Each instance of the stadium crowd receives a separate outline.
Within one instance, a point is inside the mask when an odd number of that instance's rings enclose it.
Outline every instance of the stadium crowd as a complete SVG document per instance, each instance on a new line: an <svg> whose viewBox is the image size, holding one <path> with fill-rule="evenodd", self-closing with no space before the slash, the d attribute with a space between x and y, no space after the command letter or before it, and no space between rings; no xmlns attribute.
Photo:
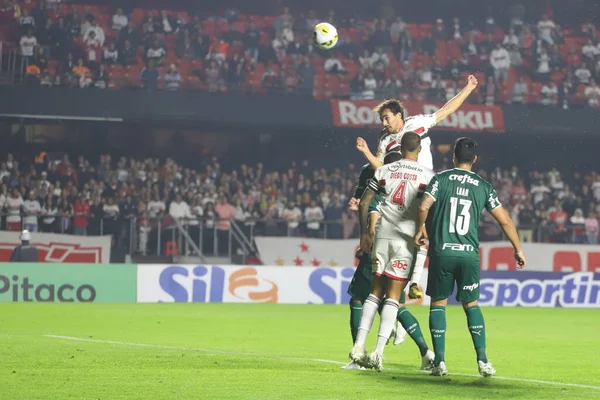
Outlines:
<svg viewBox="0 0 600 400"><path fill-rule="evenodd" d="M594 25L589 22L567 28L560 25L560 17L548 9L536 15L528 15L524 6L514 2L505 11L505 15L495 15L479 20L442 15L423 25L406 21L391 5L381 12L384 17L351 17L330 12L321 16L296 4L296 12L286 7L276 16L242 15L234 10L228 10L219 15L196 15L181 11L111 8L86 5L66 4L51 0L4 0L0 13L4 54L13 48L22 57L26 83L100 88L140 87L170 90L191 89L223 92L239 90L249 93L299 93L323 97L379 98L389 96L442 102L456 94L465 73L478 71L483 84L470 101L486 104L530 103L567 108L574 106L598 107L600 103L600 88L596 83L600 69L600 46ZM333 51L323 52L311 43L312 27L322 19L332 23L339 28L340 43Z"/></svg>
<svg viewBox="0 0 600 400"><path fill-rule="evenodd" d="M223 168L217 159L211 159L198 170L183 167L173 160L114 158L108 154L101 155L98 160L89 160L81 156L72 161L68 155L52 160L43 152L32 162L19 162L10 154L0 165L0 202L3 210L2 229L73 233L79 235L113 234L122 250L129 250L131 232L135 236L133 250L143 252L155 250L157 230L164 230L177 218L196 239L200 228L204 233L202 242L203 250L211 254L217 238L219 253L226 252L231 219L250 235L357 238L357 215L346 206L357 182L358 167L340 168L329 171L313 167L308 161L292 162L286 170L268 170L261 164L251 166L243 164L234 169ZM562 172L555 170L525 172L515 167L509 170L477 171L496 186L500 199L515 219L523 240L562 243L597 244L600 209L600 175L596 172ZM502 237L496 225L484 221L481 226L482 239L494 240Z"/></svg>

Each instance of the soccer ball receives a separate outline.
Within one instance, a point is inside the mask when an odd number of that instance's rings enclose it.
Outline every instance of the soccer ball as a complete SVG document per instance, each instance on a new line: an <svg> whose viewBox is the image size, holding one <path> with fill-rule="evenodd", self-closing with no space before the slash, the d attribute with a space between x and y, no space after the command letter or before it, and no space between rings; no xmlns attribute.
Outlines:
<svg viewBox="0 0 600 400"><path fill-rule="evenodd" d="M327 50L333 48L336 44L338 40L338 36L337 29L332 25L328 23L324 22L316 25L314 29L313 36L313 41L316 46L322 49Z"/></svg>

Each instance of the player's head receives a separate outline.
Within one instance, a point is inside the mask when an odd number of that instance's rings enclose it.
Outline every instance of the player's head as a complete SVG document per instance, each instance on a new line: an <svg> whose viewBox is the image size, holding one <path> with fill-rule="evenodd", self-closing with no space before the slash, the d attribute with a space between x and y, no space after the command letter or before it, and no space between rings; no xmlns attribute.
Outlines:
<svg viewBox="0 0 600 400"><path fill-rule="evenodd" d="M421 150L421 138L416 132L410 131L405 133L402 137L400 145L400 150L404 157L416 161Z"/></svg>
<svg viewBox="0 0 600 400"><path fill-rule="evenodd" d="M399 100L393 99L388 99L376 106L373 111L378 114L382 122L383 128L390 134L399 132L404 125L404 120L407 114L405 108Z"/></svg>
<svg viewBox="0 0 600 400"><path fill-rule="evenodd" d="M470 138L467 137L463 137L456 140L454 147L453 161L455 166L470 167L476 162L477 158L477 142Z"/></svg>
<svg viewBox="0 0 600 400"><path fill-rule="evenodd" d="M401 153L396 151L391 151L393 152L388 152L384 158L384 164L389 164L395 162L400 161L403 157Z"/></svg>
<svg viewBox="0 0 600 400"><path fill-rule="evenodd" d="M23 244L29 243L31 239L31 235L29 231L24 229L20 235L20 240L21 240Z"/></svg>

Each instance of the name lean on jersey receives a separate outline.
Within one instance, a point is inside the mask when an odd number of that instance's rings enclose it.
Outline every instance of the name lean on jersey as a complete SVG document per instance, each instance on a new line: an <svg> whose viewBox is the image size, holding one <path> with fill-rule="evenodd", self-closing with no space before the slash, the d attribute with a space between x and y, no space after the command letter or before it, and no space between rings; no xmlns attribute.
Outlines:
<svg viewBox="0 0 600 400"><path fill-rule="evenodd" d="M381 195L381 201L378 208L381 215L375 235L376 239L400 239L412 242L412 238L416 232L416 224L418 213L419 200L428 184L434 175L432 170L414 161L404 159L393 163L385 165L377 169L373 178L368 184L370 189Z"/></svg>
<svg viewBox="0 0 600 400"><path fill-rule="evenodd" d="M418 162L428 168L433 170L433 158L430 147L431 145L431 140L428 134L429 129L436 125L436 119L435 114L429 114L425 115L417 115L407 118L403 127L398 133L390 134L380 137L377 148L377 158L382 161L390 148L397 144L399 145L404 133L411 131L415 132L421 136L421 143L422 149L418 157Z"/></svg>
<svg viewBox="0 0 600 400"><path fill-rule="evenodd" d="M445 256L479 258L479 249L478 226L484 208L490 211L500 206L497 194L490 183L475 173L468 171L454 168L435 175L424 192L436 200L425 226L430 235L429 251L437 256Z"/></svg>

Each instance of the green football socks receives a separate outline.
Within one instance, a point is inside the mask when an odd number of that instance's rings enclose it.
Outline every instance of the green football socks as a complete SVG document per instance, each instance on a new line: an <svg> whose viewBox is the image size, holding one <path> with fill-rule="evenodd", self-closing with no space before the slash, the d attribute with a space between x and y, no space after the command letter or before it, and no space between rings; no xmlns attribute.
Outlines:
<svg viewBox="0 0 600 400"><path fill-rule="evenodd" d="M489 362L486 355L486 346L485 327L484 318L479 306L473 306L465 309L469 331L470 331L475 350L477 354L477 360L485 363Z"/></svg>
<svg viewBox="0 0 600 400"><path fill-rule="evenodd" d="M357 302L350 300L350 326L353 344L356 340L356 338L362 313L362 307L363 307L362 303Z"/></svg>
<svg viewBox="0 0 600 400"><path fill-rule="evenodd" d="M424 356L428 350L428 347L425 340L417 320L406 308L402 306L399 310L397 315L397 319L417 345L419 349L421 356Z"/></svg>
<svg viewBox="0 0 600 400"><path fill-rule="evenodd" d="M435 354L434 365L437 366L444 360L445 346L446 322L446 306L431 306L430 309L429 321L430 329L434 351Z"/></svg>

